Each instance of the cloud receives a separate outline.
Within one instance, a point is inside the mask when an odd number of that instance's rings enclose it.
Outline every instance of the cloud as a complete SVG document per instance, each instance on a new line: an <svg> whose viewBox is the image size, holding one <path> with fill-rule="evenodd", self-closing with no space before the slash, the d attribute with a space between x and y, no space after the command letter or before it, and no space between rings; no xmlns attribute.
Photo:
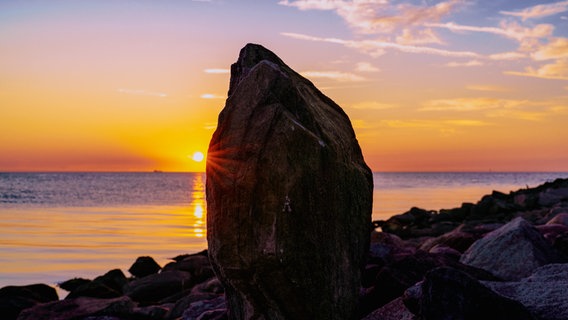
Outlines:
<svg viewBox="0 0 568 320"><path fill-rule="evenodd" d="M525 72L510 71L506 71L505 74L520 76L532 77L544 79L568 80L568 59L559 59L552 63L544 65L538 68L529 67L525 68Z"/></svg>
<svg viewBox="0 0 568 320"><path fill-rule="evenodd" d="M396 37L396 42L402 44L415 44L413 45L422 44L444 44L444 42L435 34L433 30L429 28L425 29L411 29L407 28L402 30L402 34Z"/></svg>
<svg viewBox="0 0 568 320"><path fill-rule="evenodd" d="M468 67L481 66L484 64L478 60L469 60L471 61L463 62L450 62L446 64L446 66L451 67Z"/></svg>
<svg viewBox="0 0 568 320"><path fill-rule="evenodd" d="M376 57L384 54L386 49L391 49L408 53L421 53L449 57L462 57L477 58L481 56L475 52L465 51L454 51L422 46L404 45L392 42L388 42L377 40L346 40L335 38L324 38L301 34L284 32L280 34L284 36L302 40L340 44L346 47L353 48L370 55Z"/></svg>
<svg viewBox="0 0 568 320"><path fill-rule="evenodd" d="M427 102L423 108L418 110L422 111L451 112L481 112L482 116L489 118L499 118L516 119L528 121L541 121L548 117L554 117L555 114L563 113L566 110L562 100L548 99L550 100L527 100L505 99L477 97L475 98L467 98L445 99L434 100Z"/></svg>
<svg viewBox="0 0 568 320"><path fill-rule="evenodd" d="M358 63L357 64L355 70L359 72L378 72L381 70L370 63L368 62L360 62Z"/></svg>
<svg viewBox="0 0 568 320"><path fill-rule="evenodd" d="M213 130L217 128L217 123L215 122L206 122L208 123L204 123L203 128L203 129L208 130Z"/></svg>
<svg viewBox="0 0 568 320"><path fill-rule="evenodd" d="M436 129L440 129L446 132L444 128L448 126L461 127L475 127L492 125L492 123L480 120L464 119L433 120L415 120L385 120L381 121L381 125L393 128L417 128Z"/></svg>
<svg viewBox="0 0 568 320"><path fill-rule="evenodd" d="M511 91L508 89L500 86L484 85L470 85L465 87L467 88L465 89L473 91L490 92L504 92Z"/></svg>
<svg viewBox="0 0 568 320"><path fill-rule="evenodd" d="M300 73L307 78L322 78L329 79L341 82L357 82L366 80L366 78L350 73L343 72L337 71L305 71Z"/></svg>
<svg viewBox="0 0 568 320"><path fill-rule="evenodd" d="M226 74L230 73L230 70L228 69L214 68L210 68L212 69L205 69L204 72L210 74Z"/></svg>
<svg viewBox="0 0 568 320"><path fill-rule="evenodd" d="M518 11L501 11L500 13L504 15L514 16L519 17L523 19L523 21L529 19L541 18L561 13L568 10L568 1L561 1L555 3L538 5L526 8L522 10Z"/></svg>
<svg viewBox="0 0 568 320"><path fill-rule="evenodd" d="M489 55L489 59L494 60L515 60L522 59L527 57L527 55L523 53L517 52L511 51L513 52L505 52L493 54Z"/></svg>
<svg viewBox="0 0 568 320"><path fill-rule="evenodd" d="M362 102L354 104L350 106L349 107L353 109L364 110L382 110L396 108L396 106L391 104L381 103L374 101L365 101L367 102Z"/></svg>
<svg viewBox="0 0 568 320"><path fill-rule="evenodd" d="M542 46L532 55L535 60L540 61L544 60L555 59L568 58L568 38L555 38L548 43Z"/></svg>
<svg viewBox="0 0 568 320"><path fill-rule="evenodd" d="M281 5L298 8L300 10L329 10L333 11L338 15L353 29L357 32L364 34L382 34L391 35L394 31L421 25L426 22L436 22L449 14L465 2L461 0L455 0L443 1L433 5L416 5L408 3L394 4L387 0L361 0L357 1L327 0L301 0L291 1L285 0L278 3Z"/></svg>
<svg viewBox="0 0 568 320"><path fill-rule="evenodd" d="M140 89L134 89L120 88L116 90L118 91L117 92L124 94L132 95L147 96L157 97L164 98L168 96L166 93L148 91Z"/></svg>
<svg viewBox="0 0 568 320"><path fill-rule="evenodd" d="M501 36L519 41L521 41L527 38L545 38L551 36L555 26L548 24L539 24L533 27L529 28L524 27L515 22L502 21L499 27L486 27L462 25L453 22L443 23L429 23L425 26L436 28L443 28L455 32L473 32L488 33Z"/></svg>
<svg viewBox="0 0 568 320"><path fill-rule="evenodd" d="M493 109L509 109L519 107L527 102L523 100L512 100L506 99L486 98L468 98L442 99L432 100L426 103L424 107L420 108L419 111L447 111L468 112Z"/></svg>
<svg viewBox="0 0 568 320"><path fill-rule="evenodd" d="M207 93L200 95L200 98L205 99L224 99L227 97L223 96L214 94Z"/></svg>

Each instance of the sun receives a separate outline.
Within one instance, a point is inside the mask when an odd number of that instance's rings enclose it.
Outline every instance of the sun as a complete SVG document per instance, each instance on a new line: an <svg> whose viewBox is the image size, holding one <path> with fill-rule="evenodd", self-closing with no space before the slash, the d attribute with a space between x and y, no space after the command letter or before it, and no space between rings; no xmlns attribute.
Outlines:
<svg viewBox="0 0 568 320"><path fill-rule="evenodd" d="M202 153L203 152L197 151L196 152L195 151L191 157L192 160L196 162L202 162L204 159L204 154Z"/></svg>

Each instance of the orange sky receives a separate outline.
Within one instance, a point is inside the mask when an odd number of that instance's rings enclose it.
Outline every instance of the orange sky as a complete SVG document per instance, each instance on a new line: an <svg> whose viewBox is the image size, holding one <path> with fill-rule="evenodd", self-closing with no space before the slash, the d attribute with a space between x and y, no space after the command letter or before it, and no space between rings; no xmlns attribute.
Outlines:
<svg viewBox="0 0 568 320"><path fill-rule="evenodd" d="M275 52L290 66L304 75L346 110L354 126L368 164L377 171L568 171L568 1L499 1L492 4L459 0L437 1L231 1L129 0L0 1L0 171L202 171L205 163L191 160L194 151L205 152L228 90L229 68L246 42L260 43Z"/></svg>

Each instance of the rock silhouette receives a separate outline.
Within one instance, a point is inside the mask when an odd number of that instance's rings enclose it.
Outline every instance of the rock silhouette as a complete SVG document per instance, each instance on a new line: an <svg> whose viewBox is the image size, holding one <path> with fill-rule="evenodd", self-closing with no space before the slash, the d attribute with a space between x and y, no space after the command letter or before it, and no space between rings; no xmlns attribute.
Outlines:
<svg viewBox="0 0 568 320"><path fill-rule="evenodd" d="M217 274L225 287L230 319L350 319L355 317L362 269L368 248L371 219L373 180L371 171L365 163L349 119L340 107L322 93L309 81L294 71L272 52L259 45L248 44L241 51L237 62L231 66L229 95L209 147L207 167L208 241L210 258Z"/></svg>

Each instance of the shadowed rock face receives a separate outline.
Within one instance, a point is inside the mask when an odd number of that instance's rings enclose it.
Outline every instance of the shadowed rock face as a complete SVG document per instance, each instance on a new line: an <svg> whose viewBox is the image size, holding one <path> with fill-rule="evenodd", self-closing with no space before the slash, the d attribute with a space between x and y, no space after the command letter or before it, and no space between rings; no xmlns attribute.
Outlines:
<svg viewBox="0 0 568 320"><path fill-rule="evenodd" d="M365 163L349 119L340 107L322 93L309 81L292 70L273 53L259 45L249 44L241 50L238 61L232 65L229 95L209 147L207 169L208 239L210 256L216 272L226 288L230 317L236 319L349 319L354 317L360 283L360 273L368 247L372 205L372 173Z"/></svg>

